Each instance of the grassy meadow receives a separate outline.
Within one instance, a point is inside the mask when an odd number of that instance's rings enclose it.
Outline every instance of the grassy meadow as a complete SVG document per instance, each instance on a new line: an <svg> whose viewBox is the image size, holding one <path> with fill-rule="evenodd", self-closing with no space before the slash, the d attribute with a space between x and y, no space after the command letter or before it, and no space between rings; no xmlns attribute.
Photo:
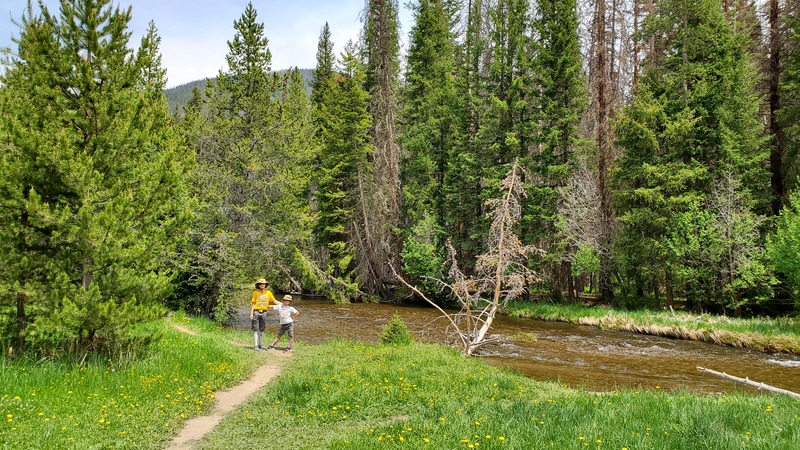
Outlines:
<svg viewBox="0 0 800 450"><path fill-rule="evenodd" d="M91 359L81 365L79 361L35 361L25 358L12 361L0 357L0 449L82 449L162 448L177 432L186 418L207 412L213 404L215 391L238 382L262 362L251 353L229 343L234 333L214 331L214 324L205 320L189 319L179 314L156 325L162 337L152 348L120 361ZM173 324L181 324L197 331L199 335L191 335L177 331ZM242 332L239 341L248 342Z"/></svg>
<svg viewBox="0 0 800 450"><path fill-rule="evenodd" d="M380 449L385 448L434 449L795 449L800 441L800 401L785 396L738 393L716 396L654 390L623 390L599 393L567 388L557 383L540 382L486 364L479 358L466 359L450 348L426 344L393 347L341 341L315 346L297 344L281 375L232 413L196 447L202 449L256 448L261 449ZM153 349L124 361L89 361L82 365L62 361L0 360L0 449L109 449L164 448L188 418L209 411L215 392L246 377L259 365L269 360L272 352L254 352L247 346L251 337L248 331L218 329L208 321L177 315L158 325L163 337ZM176 323L197 332L196 336L174 330Z"/></svg>
<svg viewBox="0 0 800 450"><path fill-rule="evenodd" d="M403 348L338 341L319 346L301 348L283 374L214 430L199 449L226 449L235 441L241 448L350 449L406 448L411 449L586 449L794 449L800 441L800 402L789 397L737 394L718 396L698 396L694 394L628 390L598 393L566 388L558 384L538 382L505 370L487 366L479 358L465 359L451 349L433 345L414 344Z"/></svg>

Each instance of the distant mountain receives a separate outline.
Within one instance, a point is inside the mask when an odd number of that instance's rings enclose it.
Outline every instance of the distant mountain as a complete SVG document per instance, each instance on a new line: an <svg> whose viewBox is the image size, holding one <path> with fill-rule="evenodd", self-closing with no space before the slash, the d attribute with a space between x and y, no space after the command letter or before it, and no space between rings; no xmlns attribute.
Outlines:
<svg viewBox="0 0 800 450"><path fill-rule="evenodd" d="M168 101L170 113L175 113L177 107L180 115L183 113L182 107L190 100L193 88L196 87L203 93L207 83L207 79L201 79L174 87L166 89L163 92ZM306 93L310 96L311 92L311 82L313 78L313 69L299 69L304 81ZM282 70L277 72L282 74L287 72L287 70ZM213 81L217 78L210 78Z"/></svg>
<svg viewBox="0 0 800 450"><path fill-rule="evenodd" d="M197 87L203 93L207 83L207 79L201 79L184 84L171 88L165 89L163 92L168 101L170 113L174 114L176 110L176 107L180 107L179 112L181 116L183 113L182 107L190 100L194 86ZM212 81L216 79L213 77Z"/></svg>

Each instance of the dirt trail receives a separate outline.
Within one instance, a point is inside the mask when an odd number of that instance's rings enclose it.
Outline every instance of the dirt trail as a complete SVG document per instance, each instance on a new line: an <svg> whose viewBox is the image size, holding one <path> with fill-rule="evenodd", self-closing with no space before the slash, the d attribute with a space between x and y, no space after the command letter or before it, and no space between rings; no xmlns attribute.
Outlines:
<svg viewBox="0 0 800 450"><path fill-rule="evenodd" d="M193 418L185 422L184 426L179 435L174 438L167 448L169 450L192 450L195 444L207 434L229 413L242 403L252 394L280 374L284 359L291 357L291 353L284 353L280 351L268 351L269 361L255 370L250 378L227 390L215 393L216 405L209 414ZM175 328L188 334L196 335L196 332L176 324ZM235 345L251 348L240 343L231 342Z"/></svg>

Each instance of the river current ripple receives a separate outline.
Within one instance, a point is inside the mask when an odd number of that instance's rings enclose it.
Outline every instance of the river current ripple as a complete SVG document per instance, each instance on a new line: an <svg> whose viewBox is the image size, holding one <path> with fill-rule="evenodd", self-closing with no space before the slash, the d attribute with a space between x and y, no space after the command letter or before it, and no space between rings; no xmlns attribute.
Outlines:
<svg viewBox="0 0 800 450"><path fill-rule="evenodd" d="M680 390L704 393L723 393L735 390L756 390L752 387L698 371L697 366L800 393L800 358L790 355L761 353L753 350L724 347L706 343L642 335L571 324L497 316L490 331L501 343L493 346L491 356L484 356L490 364L511 369L537 380L555 381L569 386L604 391L618 388ZM429 307L381 304L356 304L337 305L323 299L299 298L293 304L301 313L294 326L297 340L311 344L318 344L336 338L373 343L378 343L384 326L397 311L418 341L444 343L446 322L437 310ZM250 328L246 310L241 310L237 320L236 327ZM278 326L277 317L273 315L268 322L268 334L274 333Z"/></svg>

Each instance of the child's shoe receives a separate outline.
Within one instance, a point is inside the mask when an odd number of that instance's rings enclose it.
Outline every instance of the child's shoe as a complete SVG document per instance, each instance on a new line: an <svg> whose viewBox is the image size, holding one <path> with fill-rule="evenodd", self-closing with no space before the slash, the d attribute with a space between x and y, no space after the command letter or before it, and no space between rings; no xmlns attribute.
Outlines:
<svg viewBox="0 0 800 450"><path fill-rule="evenodd" d="M273 350L275 347L271 345L267 347L267 350Z"/></svg>
<svg viewBox="0 0 800 450"><path fill-rule="evenodd" d="M292 350L292 348L290 347L287 348L282 351L285 353L291 352Z"/></svg>

